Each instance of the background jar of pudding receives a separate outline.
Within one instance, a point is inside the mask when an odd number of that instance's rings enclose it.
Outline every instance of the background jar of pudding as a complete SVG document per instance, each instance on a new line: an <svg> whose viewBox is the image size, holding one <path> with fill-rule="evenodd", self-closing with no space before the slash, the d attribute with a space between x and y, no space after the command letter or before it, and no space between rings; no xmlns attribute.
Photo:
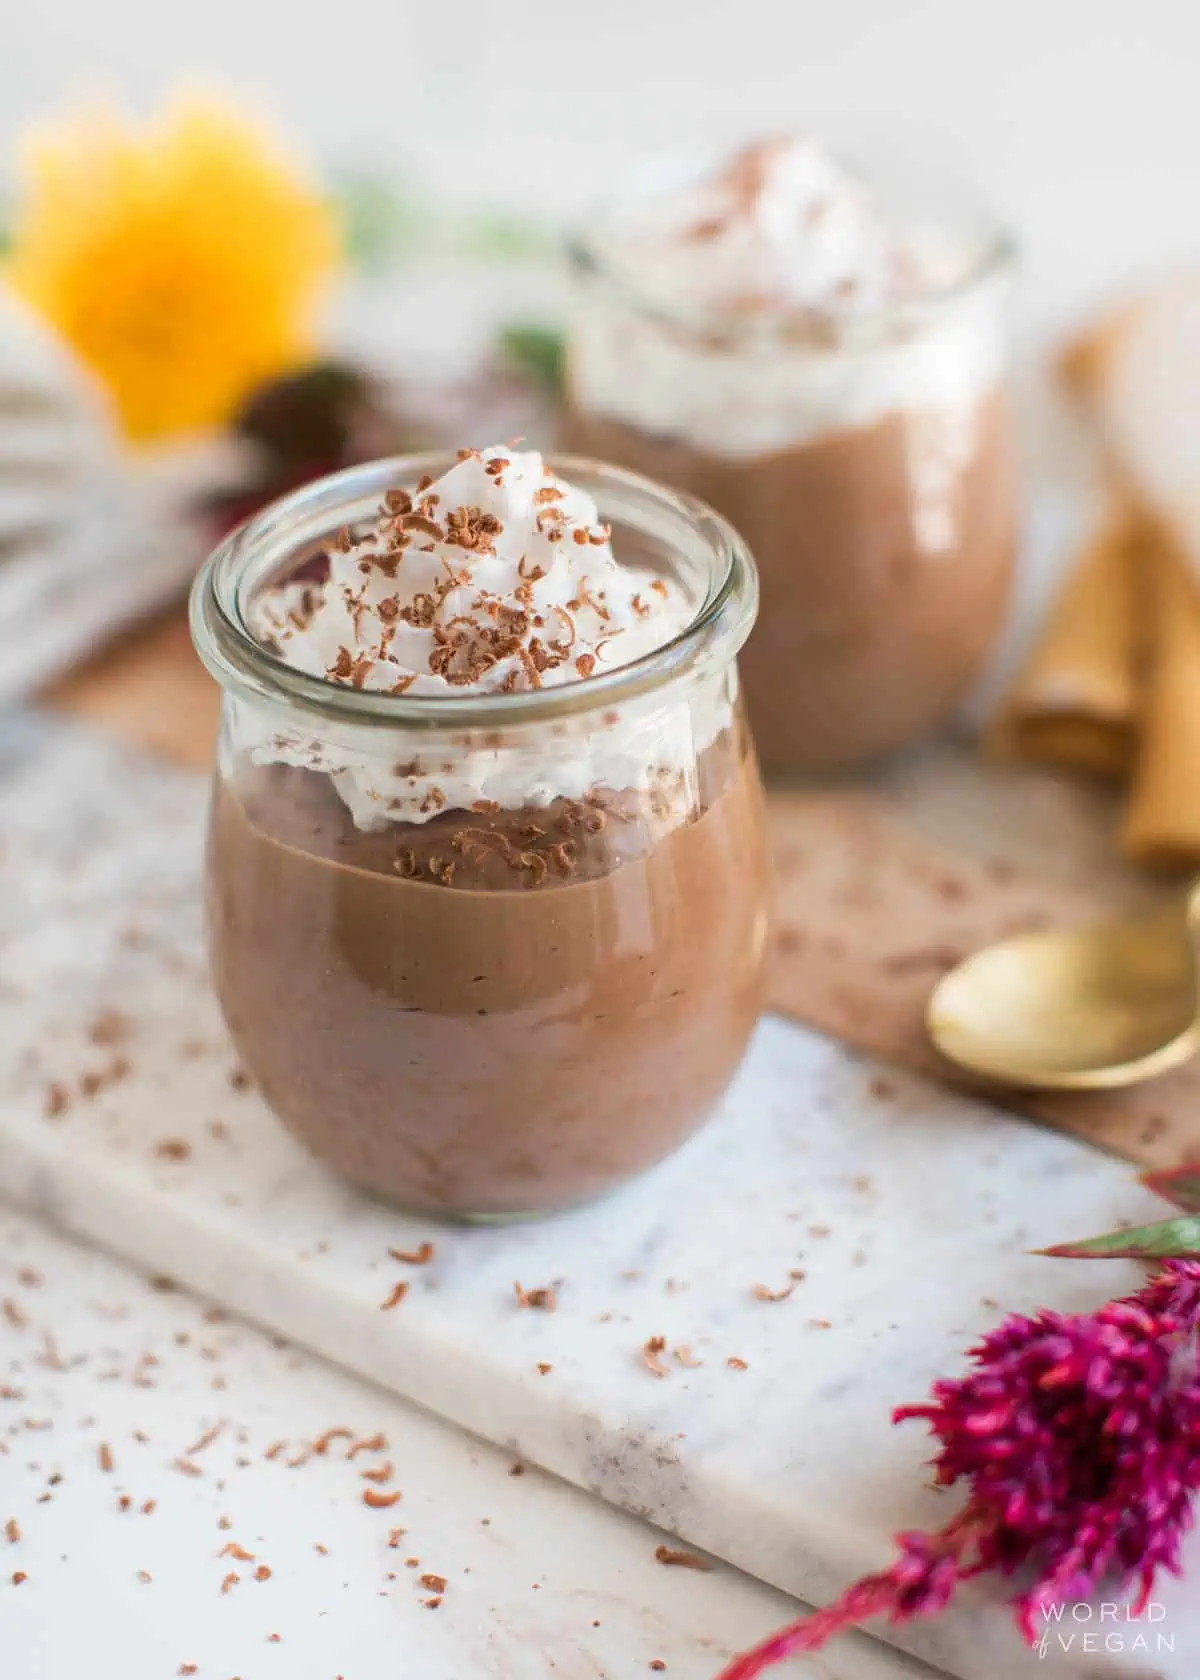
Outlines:
<svg viewBox="0 0 1200 1680"><path fill-rule="evenodd" d="M761 761L768 773L823 771L867 760L916 739L951 714L987 660L1005 620L1015 557L1017 517L1011 416L1007 388L1007 304L1012 256L1009 240L963 189L938 176L880 160L845 173L893 239L897 284L866 307L776 301L755 291L755 273L735 289L750 236L720 253L729 287L699 283L721 237L715 221L672 226L669 255L654 232L657 207L677 204L681 178L672 171L573 244L576 292L568 345L569 441L703 497L740 529L757 557L763 594L759 625L743 660L744 689ZM770 255L777 274L793 252L808 262L801 225ZM779 234L778 197L752 236ZM797 212L817 230L828 206L811 200ZM754 148L728 167L744 173Z"/></svg>
<svg viewBox="0 0 1200 1680"><path fill-rule="evenodd" d="M526 692L413 698L337 685L289 667L250 634L253 599L273 579L310 575L341 529L369 521L386 493L453 461L421 457L358 468L293 495L235 533L211 559L192 596L197 649L225 690L207 865L211 959L216 988L240 1056L284 1125L343 1177L406 1208L466 1219L504 1219L556 1209L602 1193L669 1154L708 1117L738 1065L761 1006L766 871L758 774L740 708L736 659L757 605L753 563L737 535L710 511L633 475L571 459L551 465L592 496L612 528L613 553L682 589L688 607L683 631L645 657L588 680Z"/></svg>

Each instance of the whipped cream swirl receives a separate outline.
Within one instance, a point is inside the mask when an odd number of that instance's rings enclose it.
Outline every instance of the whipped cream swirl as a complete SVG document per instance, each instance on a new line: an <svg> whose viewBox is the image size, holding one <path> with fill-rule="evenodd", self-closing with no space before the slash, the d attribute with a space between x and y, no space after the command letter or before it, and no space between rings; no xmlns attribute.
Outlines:
<svg viewBox="0 0 1200 1680"><path fill-rule="evenodd" d="M294 668L335 683L395 695L426 697L518 692L575 683L630 662L664 644L685 628L693 612L676 583L619 564L593 498L546 469L540 454L497 446L464 453L445 475L412 491L391 490L375 526L356 539L345 533L330 549L326 578L289 580L261 591L249 610L250 631ZM709 714L698 739L695 707L675 706L669 723L641 712L615 715L567 738L549 725L511 745L485 746L469 738L398 753L395 738L372 750L271 731L247 718L238 736L257 761L296 764L327 772L361 828L427 820L443 809L543 806L558 797L581 798L597 789L649 788L684 770L728 719L728 701Z"/></svg>
<svg viewBox="0 0 1200 1680"><path fill-rule="evenodd" d="M935 414L969 435L976 406L997 382L1003 365L1003 319L996 285L967 286L953 293L980 255L980 234L940 219L899 226L870 187L810 138L764 141L739 153L714 172L649 196L612 223L594 243L603 273L618 280L584 288L572 323L567 374L576 407L721 458L754 458L900 414ZM932 298L938 306L921 314L912 307Z"/></svg>
<svg viewBox="0 0 1200 1680"><path fill-rule="evenodd" d="M677 302L685 300L708 311L746 315L816 311L841 315L879 308L914 285L921 270L914 252L887 222L866 186L810 138L784 137L757 143L739 152L719 170L655 201L653 221L636 231L625 256L649 290Z"/></svg>
<svg viewBox="0 0 1200 1680"><path fill-rule="evenodd" d="M327 582L294 582L262 593L254 604L251 629L299 671L356 687L412 696L515 691L561 685L634 660L669 639L687 620L686 604L662 580L619 567L594 500L548 471L537 452L517 453L498 446L468 453L448 473L419 492L392 491L376 528L357 542L345 536L330 552Z"/></svg>

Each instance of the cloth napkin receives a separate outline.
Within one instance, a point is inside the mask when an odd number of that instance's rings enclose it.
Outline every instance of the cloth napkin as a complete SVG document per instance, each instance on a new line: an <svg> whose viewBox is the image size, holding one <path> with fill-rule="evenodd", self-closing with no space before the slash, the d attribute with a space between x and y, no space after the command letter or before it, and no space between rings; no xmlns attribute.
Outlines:
<svg viewBox="0 0 1200 1680"><path fill-rule="evenodd" d="M83 655L117 628L183 591L214 535L201 514L204 495L245 477L244 453L228 438L212 434L134 453L125 446L105 394L67 346L0 281L0 706L23 695Z"/></svg>
<svg viewBox="0 0 1200 1680"><path fill-rule="evenodd" d="M1200 275L1177 277L1114 311L1067 350L1062 373L1103 449L1109 481L1108 497L1028 660L1002 704L990 734L990 747L1005 756L1119 781L1129 790L1120 843L1132 861L1156 869L1182 870L1200 868Z"/></svg>

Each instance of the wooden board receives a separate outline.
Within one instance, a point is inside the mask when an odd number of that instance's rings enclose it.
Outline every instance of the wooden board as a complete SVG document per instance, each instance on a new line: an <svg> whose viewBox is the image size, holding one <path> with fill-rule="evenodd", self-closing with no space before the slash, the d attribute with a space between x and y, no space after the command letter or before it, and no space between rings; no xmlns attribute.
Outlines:
<svg viewBox="0 0 1200 1680"><path fill-rule="evenodd" d="M204 770L210 763L219 719L220 691L200 663L192 647L184 608L177 606L138 627L50 687L43 698L54 709L109 729L126 739L160 753L177 764Z"/></svg>

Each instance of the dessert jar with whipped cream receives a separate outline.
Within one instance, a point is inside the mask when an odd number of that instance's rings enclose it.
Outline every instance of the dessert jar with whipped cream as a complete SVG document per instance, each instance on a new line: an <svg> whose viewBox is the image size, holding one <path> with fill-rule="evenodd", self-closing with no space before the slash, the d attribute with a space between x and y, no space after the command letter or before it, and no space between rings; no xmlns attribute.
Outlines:
<svg viewBox="0 0 1200 1680"><path fill-rule="evenodd" d="M769 772L822 771L870 759L919 736L952 712L987 658L1006 616L1016 543L1016 502L1006 372L1006 310L1011 254L1006 236L958 190L892 163L859 173L806 139L760 143L712 166L669 174L573 244L579 282L568 347L569 443L695 493L726 515L748 540L760 568L764 612L742 665L747 701L761 760Z"/></svg>
<svg viewBox="0 0 1200 1680"><path fill-rule="evenodd" d="M453 457L395 459L342 473L284 499L241 528L211 557L192 594L195 645L225 691L207 863L211 961L218 994L240 1055L284 1125L341 1176L406 1208L464 1219L503 1219L544 1212L594 1197L665 1157L703 1123L734 1074L761 1006L766 872L759 778L739 699L736 657L756 614L755 566L737 534L711 510L629 473L572 458L548 468L537 453L494 447Z"/></svg>

